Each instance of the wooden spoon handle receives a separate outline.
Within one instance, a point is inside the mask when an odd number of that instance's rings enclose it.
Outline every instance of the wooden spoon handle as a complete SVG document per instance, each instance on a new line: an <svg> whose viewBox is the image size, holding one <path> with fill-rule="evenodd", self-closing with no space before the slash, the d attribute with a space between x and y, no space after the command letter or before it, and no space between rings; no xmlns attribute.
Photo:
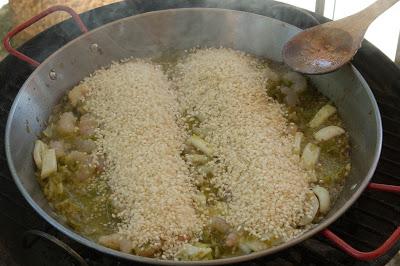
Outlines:
<svg viewBox="0 0 400 266"><path fill-rule="evenodd" d="M362 24L367 27L380 15L399 1L400 0L378 0L357 14L360 20L360 23L364 23Z"/></svg>

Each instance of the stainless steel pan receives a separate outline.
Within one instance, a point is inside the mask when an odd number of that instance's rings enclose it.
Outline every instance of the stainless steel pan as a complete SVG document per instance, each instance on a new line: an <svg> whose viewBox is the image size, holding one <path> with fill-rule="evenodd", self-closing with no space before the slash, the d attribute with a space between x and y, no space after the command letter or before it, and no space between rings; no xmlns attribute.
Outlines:
<svg viewBox="0 0 400 266"><path fill-rule="evenodd" d="M47 202L34 176L34 165L31 154L36 137L42 130L52 108L69 89L100 67L110 65L111 62L130 57L157 57L165 53L188 49L197 46L229 47L247 52L259 56L281 61L281 51L285 41L301 30L293 26L274 19L250 13L228 10L199 8L168 10L141 14L116 21L85 34L66 45L40 64L33 60L16 52L8 43L12 36L39 19L62 7L56 7L43 13L13 30L4 40L6 47L11 53L32 64L38 66L22 87L13 104L7 123L5 143L9 166L15 182L23 195L32 207L53 226L78 242L102 252L135 261L169 265L186 264L224 264L248 260L274 253L296 244L320 232L333 241L338 241L338 237L326 228L346 211L360 195L369 183L378 161L381 149L382 137L382 128L378 107L372 93L364 79L352 65L347 65L336 72L319 76L310 76L311 81L328 97L336 104L350 135L352 147L351 157L352 169L340 197L322 222L314 228L293 240L270 249L238 257L204 262L175 262L146 258L122 253L102 246L74 232L59 219ZM400 234L399 228L381 249L370 252L360 253L344 243L337 243L342 249L360 259L371 259L380 255L395 243ZM62 6L63 11L70 12L82 30L87 31L79 17L71 10ZM373 184L371 188L393 191L399 191L398 187Z"/></svg>

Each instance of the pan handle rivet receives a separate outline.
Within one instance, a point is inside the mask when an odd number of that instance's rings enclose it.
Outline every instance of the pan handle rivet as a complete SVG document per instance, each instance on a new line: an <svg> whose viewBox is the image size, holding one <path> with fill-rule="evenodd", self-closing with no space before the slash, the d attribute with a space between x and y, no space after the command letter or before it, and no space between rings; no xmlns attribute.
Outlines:
<svg viewBox="0 0 400 266"><path fill-rule="evenodd" d="M55 70L51 70L49 73L49 76L51 80L56 80L57 78L57 72L56 74Z"/></svg>
<svg viewBox="0 0 400 266"><path fill-rule="evenodd" d="M97 53L99 49L99 47L97 43L94 43L90 45L90 51L94 53Z"/></svg>

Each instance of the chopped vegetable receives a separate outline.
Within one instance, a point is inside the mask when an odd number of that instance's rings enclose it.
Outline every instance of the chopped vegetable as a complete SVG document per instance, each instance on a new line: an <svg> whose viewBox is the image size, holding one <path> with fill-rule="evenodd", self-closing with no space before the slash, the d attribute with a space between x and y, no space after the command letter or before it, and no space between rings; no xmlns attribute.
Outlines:
<svg viewBox="0 0 400 266"><path fill-rule="evenodd" d="M154 247L136 248L135 250L135 254L139 256L148 257L153 257L155 253L159 251L160 249L160 247L154 246Z"/></svg>
<svg viewBox="0 0 400 266"><path fill-rule="evenodd" d="M202 165L197 167L197 170L201 175L206 176L209 174L213 174L214 169L209 165Z"/></svg>
<svg viewBox="0 0 400 266"><path fill-rule="evenodd" d="M217 217L212 217L211 220L211 225L210 223L211 228L221 233L227 233L230 231L231 227L223 218Z"/></svg>
<svg viewBox="0 0 400 266"><path fill-rule="evenodd" d="M288 124L288 128L287 131L289 134L294 136L297 132L298 130L298 126L294 123L292 122Z"/></svg>
<svg viewBox="0 0 400 266"><path fill-rule="evenodd" d="M262 241L257 239L247 239L245 240L241 240L239 246L242 250L243 246L243 245L248 248L244 248L245 250L249 250L248 249L253 252L256 252L265 249L269 248L268 247L268 245Z"/></svg>
<svg viewBox="0 0 400 266"><path fill-rule="evenodd" d="M303 166L307 169L313 169L319 158L320 150L320 148L316 145L312 143L308 143L305 147L303 151L303 153L301 157L301 162L302 160Z"/></svg>
<svg viewBox="0 0 400 266"><path fill-rule="evenodd" d="M87 164L80 164L78 167L78 168L75 173L75 176L76 180L80 181L84 181L88 179L92 176L93 176L94 170L95 172L95 167L91 165Z"/></svg>
<svg viewBox="0 0 400 266"><path fill-rule="evenodd" d="M314 219L319 209L319 201L317 197L314 193L311 192L310 196L310 200L311 208L310 213L307 214L309 215L305 215L299 222L298 225L303 226L311 223Z"/></svg>
<svg viewBox="0 0 400 266"><path fill-rule="evenodd" d="M72 112L66 112L61 115L59 120L57 124L57 130L60 134L65 135L71 134L75 132L77 130L76 123L77 119Z"/></svg>
<svg viewBox="0 0 400 266"><path fill-rule="evenodd" d="M41 178L45 178L54 173L57 171L57 162L55 149L48 149L43 153L42 162L42 167L41 174Z"/></svg>
<svg viewBox="0 0 400 266"><path fill-rule="evenodd" d="M239 245L239 249L245 254L250 254L252 251L250 247L244 243L240 242Z"/></svg>
<svg viewBox="0 0 400 266"><path fill-rule="evenodd" d="M203 248L207 248L211 246L211 244L199 242L197 242L193 244L193 246Z"/></svg>
<svg viewBox="0 0 400 266"><path fill-rule="evenodd" d="M210 129L206 128L198 128L196 127L192 129L193 133L201 137L205 137L210 131Z"/></svg>
<svg viewBox="0 0 400 266"><path fill-rule="evenodd" d="M34 149L33 155L35 163L38 169L41 169L42 167L43 155L44 153L48 148L46 144L40 140L36 140L35 144Z"/></svg>
<svg viewBox="0 0 400 266"><path fill-rule="evenodd" d="M89 157L88 157L87 153L73 150L68 154L65 157L65 159L66 163L71 165L74 164L78 163L83 164L87 163L89 161Z"/></svg>
<svg viewBox="0 0 400 266"><path fill-rule="evenodd" d="M82 84L80 84L69 91L68 96L70 102L72 106L76 106L78 103L78 102L82 100L89 90L89 89L86 85Z"/></svg>
<svg viewBox="0 0 400 266"><path fill-rule="evenodd" d="M120 250L120 242L122 238L120 234L116 233L114 233L114 234L102 236L98 238L99 243L100 243L105 246L113 249Z"/></svg>
<svg viewBox="0 0 400 266"><path fill-rule="evenodd" d="M103 236L100 236L98 241L103 245L110 248L114 249L119 250L125 253L129 253L132 251L133 247L132 242L127 239L123 238L120 234L116 233L112 234Z"/></svg>
<svg viewBox="0 0 400 266"><path fill-rule="evenodd" d="M130 253L132 250L133 249L132 242L126 239L121 239L119 245L120 250L125 253Z"/></svg>
<svg viewBox="0 0 400 266"><path fill-rule="evenodd" d="M49 138L51 138L53 135L53 124L49 125L42 133L44 133L42 134Z"/></svg>
<svg viewBox="0 0 400 266"><path fill-rule="evenodd" d="M298 102L298 96L297 92L296 92L291 88L285 86L281 86L283 87L280 87L280 91L285 95L284 100L287 105L292 107L296 105Z"/></svg>
<svg viewBox="0 0 400 266"><path fill-rule="evenodd" d="M195 115L195 116L199 122L201 122L205 121L206 117L202 114L199 113Z"/></svg>
<svg viewBox="0 0 400 266"><path fill-rule="evenodd" d="M193 135L189 138L188 142L192 145L197 149L202 152L208 156L213 156L213 150L208 143L198 136L197 135Z"/></svg>
<svg viewBox="0 0 400 266"><path fill-rule="evenodd" d="M345 130L340 127L336 126L328 126L321 129L317 132L314 134L314 138L318 141L326 141L340 135L345 133Z"/></svg>
<svg viewBox="0 0 400 266"><path fill-rule="evenodd" d="M291 83L291 88L297 93L303 92L307 87L307 82L305 78L301 75L299 73L293 72L289 72L282 76L285 83Z"/></svg>
<svg viewBox="0 0 400 266"><path fill-rule="evenodd" d="M52 178L50 178L45 187L45 194L47 198L52 199L56 198L57 197L63 193L64 189L62 184L60 180L56 180Z"/></svg>
<svg viewBox="0 0 400 266"><path fill-rule="evenodd" d="M318 198L319 202L319 209L320 213L325 214L329 211L330 207L330 196L328 190L320 186L315 186L312 190Z"/></svg>
<svg viewBox="0 0 400 266"><path fill-rule="evenodd" d="M227 237L226 236L225 245L229 247L233 247L237 246L239 239L239 237L237 233L236 232L233 232L229 233Z"/></svg>
<svg viewBox="0 0 400 266"><path fill-rule="evenodd" d="M312 128L316 128L320 126L323 123L332 115L335 113L336 113L336 108L333 106L329 104L323 106L315 115L311 121L309 122L309 126Z"/></svg>
<svg viewBox="0 0 400 266"><path fill-rule="evenodd" d="M89 153L93 152L96 148L96 144L93 140L89 139L79 139L79 138L74 141L74 144L77 149L78 150L84 152Z"/></svg>
<svg viewBox="0 0 400 266"><path fill-rule="evenodd" d="M191 162L197 164L204 164L208 162L209 160L209 158L207 156L198 154L189 154L185 156L187 157L186 158Z"/></svg>
<svg viewBox="0 0 400 266"><path fill-rule="evenodd" d="M213 259L212 254L212 249L209 247L202 247L194 246L189 244L185 244L182 248L182 249L178 251L175 255L176 258L182 260L206 260Z"/></svg>
<svg viewBox="0 0 400 266"><path fill-rule="evenodd" d="M78 125L79 131L82 136L88 137L94 135L95 131L98 125L94 118L89 114L84 114L80 119Z"/></svg>
<svg viewBox="0 0 400 266"><path fill-rule="evenodd" d="M294 139L293 150L294 153L296 154L300 154L301 150L301 145L304 135L302 132L296 132Z"/></svg>
<svg viewBox="0 0 400 266"><path fill-rule="evenodd" d="M303 92L306 88L307 86L307 82L304 78L304 77L299 74L295 72L287 72L283 77L283 78L282 82L284 86L281 86L279 89L281 93L285 95L284 100L287 104L287 105L292 107L296 105L298 103L299 99L299 93Z"/></svg>
<svg viewBox="0 0 400 266"><path fill-rule="evenodd" d="M49 143L50 148L55 149L57 158L59 158L65 155L65 151L66 147L64 146L66 146L63 140L51 140Z"/></svg>

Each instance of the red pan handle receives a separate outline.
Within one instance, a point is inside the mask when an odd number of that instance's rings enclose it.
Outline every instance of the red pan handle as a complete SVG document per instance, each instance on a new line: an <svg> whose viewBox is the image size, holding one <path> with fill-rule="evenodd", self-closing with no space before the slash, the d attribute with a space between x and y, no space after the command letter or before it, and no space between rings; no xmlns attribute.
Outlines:
<svg viewBox="0 0 400 266"><path fill-rule="evenodd" d="M17 26L7 33L3 40L3 44L5 48L9 53L26 62L36 67L40 65L40 63L33 59L23 54L12 47L10 41L14 36L25 29L41 19L54 12L59 11L63 11L69 13L72 17L83 33L89 32L87 28L79 16L74 10L69 7L60 5L56 5L49 8L28 20Z"/></svg>
<svg viewBox="0 0 400 266"><path fill-rule="evenodd" d="M381 256L391 249L397 242L400 238L400 225L383 244L375 250L367 252L363 252L356 249L351 246L338 236L328 229L324 229L321 234L332 242L338 247L346 253L355 258L361 260L372 260L377 258ZM400 186L387 185L383 184L371 183L368 186L369 189L374 190L386 192L396 193L400 193Z"/></svg>

